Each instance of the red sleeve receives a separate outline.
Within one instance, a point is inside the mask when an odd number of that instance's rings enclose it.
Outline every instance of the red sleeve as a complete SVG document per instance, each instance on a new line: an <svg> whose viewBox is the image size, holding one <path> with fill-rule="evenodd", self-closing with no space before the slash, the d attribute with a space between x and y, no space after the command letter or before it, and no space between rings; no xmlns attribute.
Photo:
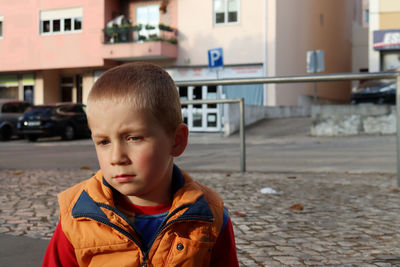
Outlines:
<svg viewBox="0 0 400 267"><path fill-rule="evenodd" d="M223 267L227 266L232 267L239 267L237 256L236 246L234 236L233 228L230 217L227 223L224 228L221 232L214 246L211 257L211 262L210 266L216 267L219 266Z"/></svg>
<svg viewBox="0 0 400 267"><path fill-rule="evenodd" d="M60 222L57 226L56 230L55 230L47 248L43 262L42 267L74 267L79 266L76 258L74 249L72 245L66 237L63 231Z"/></svg>

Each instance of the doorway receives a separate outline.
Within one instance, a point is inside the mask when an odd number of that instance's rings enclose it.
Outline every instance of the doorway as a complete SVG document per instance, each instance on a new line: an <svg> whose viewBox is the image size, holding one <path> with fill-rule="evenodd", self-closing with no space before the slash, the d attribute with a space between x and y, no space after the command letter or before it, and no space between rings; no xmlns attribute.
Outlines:
<svg viewBox="0 0 400 267"><path fill-rule="evenodd" d="M221 131L222 127L221 122L221 108L216 104L199 104L197 105L182 105L182 114L184 123L187 124L190 131L207 132L216 132ZM202 86L194 87L191 86L187 87L180 87L178 88L181 100L181 101L190 100L213 100L221 98L221 88L216 86Z"/></svg>

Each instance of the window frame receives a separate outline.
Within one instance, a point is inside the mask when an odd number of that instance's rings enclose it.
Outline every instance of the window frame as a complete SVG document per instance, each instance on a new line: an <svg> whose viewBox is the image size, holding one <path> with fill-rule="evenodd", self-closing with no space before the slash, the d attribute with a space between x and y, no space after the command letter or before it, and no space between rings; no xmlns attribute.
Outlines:
<svg viewBox="0 0 400 267"><path fill-rule="evenodd" d="M236 25L240 23L240 8L241 4L240 0L235 0L237 4L237 20L233 22L228 22L228 18L229 14L228 9L228 1L230 0L213 0L212 4L213 6L213 24L214 26L231 25ZM223 2L224 10L224 22L218 23L217 24L216 18L215 1L221 1Z"/></svg>
<svg viewBox="0 0 400 267"><path fill-rule="evenodd" d="M82 24L83 18L81 17L62 17L64 18L50 19L40 20L40 35L56 35L60 34L77 33L82 32ZM57 20L61 21L60 22L59 31L54 31L54 26L53 28L54 22ZM71 21L70 28L70 30L66 30L65 27L65 20L69 20L68 19ZM47 32L44 31L44 24L42 23L46 22L47 20L49 23L49 31ZM76 25L75 20L80 20L80 25L81 25L79 29L76 29Z"/></svg>
<svg viewBox="0 0 400 267"><path fill-rule="evenodd" d="M39 10L39 35L54 35L74 33L78 33L82 32L83 26L83 7L70 7L72 8L67 8L51 10ZM48 31L45 31L45 23L49 23ZM58 25L56 32L54 26Z"/></svg>

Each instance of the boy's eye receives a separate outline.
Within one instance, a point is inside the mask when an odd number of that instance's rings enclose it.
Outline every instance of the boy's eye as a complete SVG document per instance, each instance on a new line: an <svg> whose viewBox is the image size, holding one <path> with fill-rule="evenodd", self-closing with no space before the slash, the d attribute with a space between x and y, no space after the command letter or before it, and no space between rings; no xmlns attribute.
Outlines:
<svg viewBox="0 0 400 267"><path fill-rule="evenodd" d="M98 142L98 144L103 146L109 144L110 143L109 140L102 140Z"/></svg>
<svg viewBox="0 0 400 267"><path fill-rule="evenodd" d="M144 139L142 137L138 136L132 136L128 137L128 140L133 141L138 141Z"/></svg>

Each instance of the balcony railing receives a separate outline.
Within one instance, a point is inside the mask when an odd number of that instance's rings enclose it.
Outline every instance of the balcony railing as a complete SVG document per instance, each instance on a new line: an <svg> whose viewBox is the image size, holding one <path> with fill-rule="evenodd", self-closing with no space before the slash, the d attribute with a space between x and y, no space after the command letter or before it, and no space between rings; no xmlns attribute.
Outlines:
<svg viewBox="0 0 400 267"><path fill-rule="evenodd" d="M124 25L115 25L112 27L108 27L104 29L104 43L107 44L128 43L141 42L150 42L161 41L168 42L173 44L177 44L177 30L166 25L161 24L157 25L143 25L141 24L137 25L133 25L128 24Z"/></svg>

